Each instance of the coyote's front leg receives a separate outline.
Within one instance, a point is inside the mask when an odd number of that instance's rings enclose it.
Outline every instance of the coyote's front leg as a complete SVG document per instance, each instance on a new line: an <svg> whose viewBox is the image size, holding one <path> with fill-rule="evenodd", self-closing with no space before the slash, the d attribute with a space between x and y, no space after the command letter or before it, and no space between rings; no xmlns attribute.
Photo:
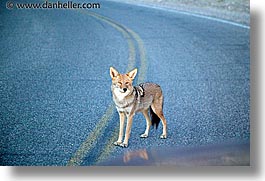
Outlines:
<svg viewBox="0 0 265 181"><path fill-rule="evenodd" d="M119 112L120 123L119 134L118 140L115 142L114 141L114 145L119 146L123 145L122 144L123 135L124 127L125 117L125 113L123 112Z"/></svg>
<svg viewBox="0 0 265 181"><path fill-rule="evenodd" d="M127 121L126 130L125 137L123 143L119 146L126 147L124 148L128 147L128 141L130 136L132 124L133 118L134 115L127 115Z"/></svg>

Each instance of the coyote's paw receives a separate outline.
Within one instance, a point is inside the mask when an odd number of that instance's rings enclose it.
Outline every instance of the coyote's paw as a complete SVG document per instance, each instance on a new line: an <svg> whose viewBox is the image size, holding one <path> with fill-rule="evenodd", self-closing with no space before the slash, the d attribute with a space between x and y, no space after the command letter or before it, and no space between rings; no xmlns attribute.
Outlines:
<svg viewBox="0 0 265 181"><path fill-rule="evenodd" d="M127 148L128 146L128 144L124 143L123 143L119 145L120 147Z"/></svg>
<svg viewBox="0 0 265 181"><path fill-rule="evenodd" d="M113 143L115 146L119 146L123 143L121 142L117 141Z"/></svg>
<svg viewBox="0 0 265 181"><path fill-rule="evenodd" d="M167 137L167 136L163 134L159 137L162 139L166 139Z"/></svg>
<svg viewBox="0 0 265 181"><path fill-rule="evenodd" d="M144 134L146 133L142 134L141 133L140 138L147 138L148 136L148 134Z"/></svg>
<svg viewBox="0 0 265 181"><path fill-rule="evenodd" d="M129 145L124 143L117 141L113 143L115 146L119 146L125 148L129 147L127 146Z"/></svg>

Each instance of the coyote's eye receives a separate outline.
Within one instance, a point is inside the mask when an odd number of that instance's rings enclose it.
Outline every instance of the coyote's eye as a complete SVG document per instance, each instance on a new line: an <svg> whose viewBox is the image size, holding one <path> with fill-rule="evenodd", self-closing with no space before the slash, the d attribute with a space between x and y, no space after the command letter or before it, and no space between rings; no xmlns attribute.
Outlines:
<svg viewBox="0 0 265 181"><path fill-rule="evenodd" d="M124 84L128 85L131 83L127 82Z"/></svg>
<svg viewBox="0 0 265 181"><path fill-rule="evenodd" d="M122 82L119 82L116 84L121 85L122 85Z"/></svg>

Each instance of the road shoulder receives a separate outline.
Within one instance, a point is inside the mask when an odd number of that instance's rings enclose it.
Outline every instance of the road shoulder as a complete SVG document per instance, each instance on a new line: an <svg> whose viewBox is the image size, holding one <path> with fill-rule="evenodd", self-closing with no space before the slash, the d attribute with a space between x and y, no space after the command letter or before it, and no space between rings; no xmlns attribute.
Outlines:
<svg viewBox="0 0 265 181"><path fill-rule="evenodd" d="M250 8L249 1L247 0L196 0L198 1L192 0L177 0L179 1L173 0L136 0L138 1L132 0L109 0L119 2L131 4L148 6L156 8L162 8L190 13L207 16L237 23L248 26L250 25Z"/></svg>

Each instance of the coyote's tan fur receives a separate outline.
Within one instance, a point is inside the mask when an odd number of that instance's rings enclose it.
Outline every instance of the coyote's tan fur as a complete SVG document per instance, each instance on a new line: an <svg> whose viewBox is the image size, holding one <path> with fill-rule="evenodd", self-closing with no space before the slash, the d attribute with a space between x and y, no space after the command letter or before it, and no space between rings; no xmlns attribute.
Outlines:
<svg viewBox="0 0 265 181"><path fill-rule="evenodd" d="M130 135L133 117L136 112L142 112L146 120L146 128L145 132L140 136L143 138L149 137L148 136L151 124L157 127L160 120L162 120L163 130L162 134L159 138L165 139L167 136L167 122L164 116L163 111L163 96L162 91L159 85L152 83L143 83L137 86L132 85L134 79L137 73L137 69L132 70L126 74L121 74L116 70L112 67L110 67L110 75L112 79L112 83L111 88L113 96L113 100L116 106L120 119L120 127L118 140L114 144L118 146L124 147L128 147L128 142ZM123 141L123 132L124 128L125 116L127 119L125 137ZM148 109L150 109L151 120L148 113Z"/></svg>

